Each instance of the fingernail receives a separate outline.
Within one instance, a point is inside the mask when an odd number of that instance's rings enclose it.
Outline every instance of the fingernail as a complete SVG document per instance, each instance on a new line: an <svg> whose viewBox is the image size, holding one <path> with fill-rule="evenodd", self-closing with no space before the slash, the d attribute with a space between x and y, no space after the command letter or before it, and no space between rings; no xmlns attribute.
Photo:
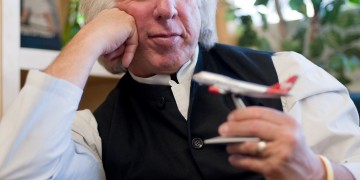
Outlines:
<svg viewBox="0 0 360 180"><path fill-rule="evenodd" d="M226 124L224 124L220 126L219 131L220 134L223 135L227 134L227 133L229 129L228 125Z"/></svg>
<svg viewBox="0 0 360 180"><path fill-rule="evenodd" d="M227 117L227 121L232 121L234 118L234 116L231 112Z"/></svg>

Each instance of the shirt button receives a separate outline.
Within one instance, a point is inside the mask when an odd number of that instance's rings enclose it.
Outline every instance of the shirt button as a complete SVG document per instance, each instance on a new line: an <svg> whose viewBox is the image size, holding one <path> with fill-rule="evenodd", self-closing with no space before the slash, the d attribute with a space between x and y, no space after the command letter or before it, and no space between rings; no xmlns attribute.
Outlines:
<svg viewBox="0 0 360 180"><path fill-rule="evenodd" d="M200 138L195 138L193 139L192 140L192 144L193 148L198 149L202 148L204 144L203 140Z"/></svg>
<svg viewBox="0 0 360 180"><path fill-rule="evenodd" d="M164 107L166 102L165 97L159 97L157 101L157 104L158 108L163 108Z"/></svg>

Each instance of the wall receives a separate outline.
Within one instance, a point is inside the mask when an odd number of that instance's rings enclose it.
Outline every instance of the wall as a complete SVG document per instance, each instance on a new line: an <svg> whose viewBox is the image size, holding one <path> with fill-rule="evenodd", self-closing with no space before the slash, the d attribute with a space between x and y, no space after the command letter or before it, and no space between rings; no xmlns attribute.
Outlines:
<svg viewBox="0 0 360 180"><path fill-rule="evenodd" d="M231 26L225 19L225 15L226 9L224 5L221 4L223 3L219 3L217 11L217 16L216 20L217 22L217 26L218 40L220 43L229 44L235 45L237 40L237 39L236 35L234 31L231 31L231 28L228 27Z"/></svg>
<svg viewBox="0 0 360 180"><path fill-rule="evenodd" d="M3 62L2 53L2 46L3 48L2 41L2 29L3 25L2 20L2 5L1 3L0 12L0 118L2 117L3 109L2 111L3 107L3 95L2 91L3 83L3 73L2 68L3 70L2 64L3 64L2 60Z"/></svg>
<svg viewBox="0 0 360 180"><path fill-rule="evenodd" d="M19 34L20 34L19 27L20 26L19 19L20 13L19 9L20 5L19 1L13 0L1 0L0 3L0 67L0 117L2 117L4 111L8 108L15 97L17 96L20 85L20 76L18 59L20 39Z"/></svg>

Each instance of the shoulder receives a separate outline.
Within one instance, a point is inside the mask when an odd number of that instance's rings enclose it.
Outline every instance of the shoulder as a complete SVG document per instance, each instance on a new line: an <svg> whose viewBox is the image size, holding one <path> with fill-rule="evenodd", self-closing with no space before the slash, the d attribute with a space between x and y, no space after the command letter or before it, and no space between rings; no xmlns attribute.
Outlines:
<svg viewBox="0 0 360 180"><path fill-rule="evenodd" d="M273 55L272 59L278 71L281 71L282 73L294 71L293 72L303 73L306 71L323 71L323 69L322 69L313 63L308 59L302 55L298 53L290 51L286 52L278 52Z"/></svg>
<svg viewBox="0 0 360 180"><path fill-rule="evenodd" d="M293 75L297 75L300 77L292 90L293 97L292 97L294 101L298 101L317 94L328 93L332 92L339 93L347 93L347 89L331 75L327 72L313 63L302 55L295 52L278 52L272 57L273 61L279 80L280 81L285 81L289 77Z"/></svg>

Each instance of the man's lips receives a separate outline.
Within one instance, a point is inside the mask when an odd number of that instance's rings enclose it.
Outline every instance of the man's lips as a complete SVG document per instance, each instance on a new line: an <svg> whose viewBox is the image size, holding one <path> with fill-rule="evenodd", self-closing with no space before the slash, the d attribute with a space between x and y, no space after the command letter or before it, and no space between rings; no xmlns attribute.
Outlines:
<svg viewBox="0 0 360 180"><path fill-rule="evenodd" d="M181 36L181 34L175 33L171 33L169 34L157 34L149 35L149 38L170 38L174 37Z"/></svg>
<svg viewBox="0 0 360 180"><path fill-rule="evenodd" d="M175 33L170 33L166 34L157 34L149 35L149 39L154 43L160 46L175 46L173 45L177 44L181 37L181 34Z"/></svg>

